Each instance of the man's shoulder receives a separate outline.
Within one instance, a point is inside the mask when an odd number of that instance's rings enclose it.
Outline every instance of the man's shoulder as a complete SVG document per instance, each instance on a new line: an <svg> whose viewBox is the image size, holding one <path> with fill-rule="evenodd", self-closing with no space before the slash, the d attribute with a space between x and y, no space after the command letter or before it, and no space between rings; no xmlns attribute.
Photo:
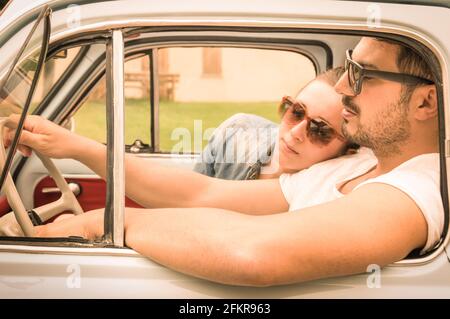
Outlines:
<svg viewBox="0 0 450 319"><path fill-rule="evenodd" d="M440 162L439 153L428 153L426 154L418 155L402 163L390 171L386 173L367 180L359 185L357 187L376 182L394 185L401 185L405 184L409 188L411 187L419 189L427 185L429 191L431 189L439 193L440 175Z"/></svg>

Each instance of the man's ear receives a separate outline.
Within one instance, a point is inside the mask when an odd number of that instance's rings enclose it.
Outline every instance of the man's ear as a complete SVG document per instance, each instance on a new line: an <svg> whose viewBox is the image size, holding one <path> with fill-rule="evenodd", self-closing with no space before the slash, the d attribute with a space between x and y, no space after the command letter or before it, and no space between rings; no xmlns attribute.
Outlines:
<svg viewBox="0 0 450 319"><path fill-rule="evenodd" d="M422 121L437 117L438 113L437 93L435 85L424 85L426 86L421 86L415 89L412 95L411 100L412 105L414 112L414 116L417 120Z"/></svg>

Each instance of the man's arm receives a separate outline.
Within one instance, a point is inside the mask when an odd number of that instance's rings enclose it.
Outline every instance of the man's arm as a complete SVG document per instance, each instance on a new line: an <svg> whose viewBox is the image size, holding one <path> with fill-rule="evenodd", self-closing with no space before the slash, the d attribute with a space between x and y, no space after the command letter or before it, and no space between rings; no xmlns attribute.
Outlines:
<svg viewBox="0 0 450 319"><path fill-rule="evenodd" d="M189 170L154 164L132 155L125 155L126 194L132 199L145 207L213 207L233 210L249 214L264 214L277 213L288 210L288 206L277 179L256 181L231 181L212 178ZM72 158L83 163L104 179L106 179L106 146L90 139L74 134L63 128L38 116L29 116L25 122L24 129L21 136L21 150L25 152L23 145L32 148L50 157L61 158ZM14 114L8 126L14 128L20 118ZM11 138L14 132L10 131Z"/></svg>
<svg viewBox="0 0 450 319"><path fill-rule="evenodd" d="M427 224L420 210L406 194L391 186L383 184L368 184L341 198L328 203L293 212L263 216L251 216L213 208L146 210L128 209L125 222L125 239L128 246L157 262L184 273L222 283L237 285L266 286L292 283L321 278L345 275L365 272L369 264L377 264L382 266L402 259L415 248L423 247L427 237ZM45 236L81 235L92 238L102 234L100 218L104 215L100 212L95 216L90 213L75 217L47 227Z"/></svg>
<svg viewBox="0 0 450 319"><path fill-rule="evenodd" d="M295 212L265 216L246 216L218 210L213 212L209 210L161 212L133 216L126 225L126 242L128 246L168 267L196 276L228 284L265 286L292 283L321 278L352 274L365 272L369 264L377 264L382 266L405 258L413 249L425 246L427 235L427 224L420 210L408 196L394 187L382 184L369 184L340 199L324 204Z"/></svg>

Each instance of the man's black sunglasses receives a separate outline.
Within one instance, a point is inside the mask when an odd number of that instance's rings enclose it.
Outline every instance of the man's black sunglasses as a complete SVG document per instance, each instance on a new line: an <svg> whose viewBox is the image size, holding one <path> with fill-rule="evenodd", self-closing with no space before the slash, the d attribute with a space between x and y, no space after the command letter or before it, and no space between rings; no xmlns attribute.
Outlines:
<svg viewBox="0 0 450 319"><path fill-rule="evenodd" d="M365 68L358 63L352 60L351 56L353 51L349 49L346 53L345 71L347 71L347 73L349 84L353 91L355 96L361 93L362 85L364 78L379 78L391 81L399 82L405 84L409 84L416 85L420 83L430 84L434 84L434 82L430 80L412 75L403 73L397 73L384 71L374 70L369 70Z"/></svg>

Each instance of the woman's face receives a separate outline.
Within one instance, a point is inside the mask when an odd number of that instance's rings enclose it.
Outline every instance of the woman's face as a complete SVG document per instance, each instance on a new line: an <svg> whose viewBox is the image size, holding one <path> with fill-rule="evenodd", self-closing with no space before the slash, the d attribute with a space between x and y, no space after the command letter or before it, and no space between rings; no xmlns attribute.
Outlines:
<svg viewBox="0 0 450 319"><path fill-rule="evenodd" d="M334 136L328 143L322 143L307 133L307 120L306 118L300 121L292 121L292 112L293 107L290 107L283 116L279 130L279 161L280 169L286 173L292 173L308 167L314 164L337 156L341 153L345 146L346 142ZM343 107L341 100L341 96L335 92L334 88L325 82L320 80L315 80L305 87L297 96L296 101L306 108L307 118L315 120L322 125L329 126L342 136L341 126L342 120L341 114Z"/></svg>

